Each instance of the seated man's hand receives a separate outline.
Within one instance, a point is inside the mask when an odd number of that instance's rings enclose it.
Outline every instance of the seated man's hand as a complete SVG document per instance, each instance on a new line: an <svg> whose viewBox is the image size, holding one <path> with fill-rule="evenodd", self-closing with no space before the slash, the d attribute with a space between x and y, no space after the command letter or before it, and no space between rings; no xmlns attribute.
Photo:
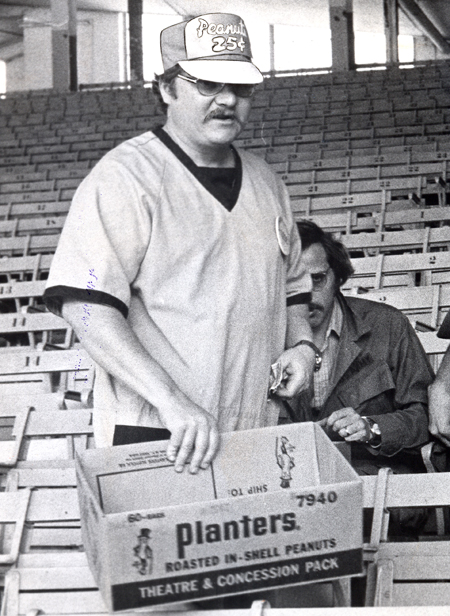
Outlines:
<svg viewBox="0 0 450 616"><path fill-rule="evenodd" d="M445 390L437 381L428 388L429 404L429 429L430 433L442 441L446 446L450 446L450 399L446 390Z"/></svg>
<svg viewBox="0 0 450 616"><path fill-rule="evenodd" d="M309 388L312 381L315 357L314 351L309 346L297 346L284 351L278 360L281 366L283 376L282 381L275 393L281 398L285 399L289 399Z"/></svg>
<svg viewBox="0 0 450 616"><path fill-rule="evenodd" d="M370 435L367 423L352 407L346 407L333 412L329 417L323 419L318 422L327 432L331 431L336 433L347 442L366 442Z"/></svg>
<svg viewBox="0 0 450 616"><path fill-rule="evenodd" d="M199 468L206 469L216 454L219 446L219 432L216 418L190 401L181 407L177 405L159 410L161 420L167 429L172 433L167 449L167 456L169 460L175 463L175 471L182 472L185 464L192 453L190 464L190 472L194 474L198 472Z"/></svg>

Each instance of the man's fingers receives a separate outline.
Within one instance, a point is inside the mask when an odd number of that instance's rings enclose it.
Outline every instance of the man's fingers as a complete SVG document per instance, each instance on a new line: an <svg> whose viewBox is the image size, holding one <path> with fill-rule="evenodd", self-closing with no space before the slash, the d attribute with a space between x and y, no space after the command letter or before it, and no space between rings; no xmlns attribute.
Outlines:
<svg viewBox="0 0 450 616"><path fill-rule="evenodd" d="M340 437L344 439L348 442L364 442L367 438L365 423L356 413L352 408L345 408L334 412L327 418L322 419L318 423L323 427L331 427L334 431L338 433Z"/></svg>
<svg viewBox="0 0 450 616"><path fill-rule="evenodd" d="M197 432L195 427L190 427L185 431L183 439L178 451L175 461L175 472L182 472L185 464L191 453L195 442Z"/></svg>
<svg viewBox="0 0 450 616"><path fill-rule="evenodd" d="M344 419L339 419L333 422L333 429L338 432L347 428L347 425L349 425L347 418L342 418Z"/></svg>
<svg viewBox="0 0 450 616"><path fill-rule="evenodd" d="M201 468L205 470L208 468L216 454L219 446L220 436L218 429L214 426L211 430L209 436L209 446L201 464L200 463Z"/></svg>
<svg viewBox="0 0 450 616"><path fill-rule="evenodd" d="M333 412L327 419L327 425L337 432L342 429L354 423L360 419L359 415L350 407L346 407Z"/></svg>
<svg viewBox="0 0 450 616"><path fill-rule="evenodd" d="M341 437L348 441L364 441L368 437L366 429L365 422L358 417L357 420L347 417L340 420L335 423L334 428L338 433Z"/></svg>
<svg viewBox="0 0 450 616"><path fill-rule="evenodd" d="M208 413L202 412L192 413L186 417L170 416L166 423L167 427L171 432L171 437L168 444L166 454L168 459L174 464L176 472L182 472L186 463L190 463L190 472L194 473L198 472L199 468L207 468L213 458L217 452L220 437L217 424L215 418Z"/></svg>
<svg viewBox="0 0 450 616"><path fill-rule="evenodd" d="M338 420L348 417L350 415L354 415L356 414L353 408L349 407L345 407L335 411L330 415L328 419L333 423Z"/></svg>
<svg viewBox="0 0 450 616"><path fill-rule="evenodd" d="M335 426L334 425L334 430L338 433L341 438L347 439L352 433L350 427L345 427L347 426L340 428L340 429Z"/></svg>
<svg viewBox="0 0 450 616"><path fill-rule="evenodd" d="M195 445L194 454L192 457L190 464L190 471L193 475L197 473L204 457L204 455L208 448L210 436L208 426L203 429L198 430L195 439Z"/></svg>
<svg viewBox="0 0 450 616"><path fill-rule="evenodd" d="M293 396L290 395L290 391L287 387L283 385L284 386L279 386L279 387L276 391L276 395L280 398L285 399L289 399Z"/></svg>
<svg viewBox="0 0 450 616"><path fill-rule="evenodd" d="M367 436L365 430L358 430L357 432L351 433L347 436L346 435L345 440L349 442L352 441L360 441L364 442L366 440Z"/></svg>
<svg viewBox="0 0 450 616"><path fill-rule="evenodd" d="M283 399L292 397L290 392L291 388L292 379L292 375L289 369L283 369L283 378L281 382L276 390L276 395Z"/></svg>
<svg viewBox="0 0 450 616"><path fill-rule="evenodd" d="M340 411L335 411L327 418L326 419L326 425L330 428L334 428L332 429L337 430L335 424L341 417L340 413L342 412Z"/></svg>
<svg viewBox="0 0 450 616"><path fill-rule="evenodd" d="M171 436L167 448L166 453L167 457L171 462L175 462L178 452L184 437L185 429L182 427L171 431Z"/></svg>
<svg viewBox="0 0 450 616"><path fill-rule="evenodd" d="M351 417L347 416L337 420L333 423L333 428L337 431L338 431L344 428L348 428L353 425L358 423L361 421L359 417Z"/></svg>
<svg viewBox="0 0 450 616"><path fill-rule="evenodd" d="M296 375L289 374L286 380L282 382L276 391L277 396L284 399L290 399L300 392L304 390L307 386L306 378L304 374L294 374Z"/></svg>

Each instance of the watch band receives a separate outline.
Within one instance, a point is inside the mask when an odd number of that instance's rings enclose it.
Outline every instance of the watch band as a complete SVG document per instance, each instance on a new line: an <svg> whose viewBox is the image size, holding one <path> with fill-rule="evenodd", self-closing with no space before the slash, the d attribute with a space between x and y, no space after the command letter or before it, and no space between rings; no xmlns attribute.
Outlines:
<svg viewBox="0 0 450 616"><path fill-rule="evenodd" d="M382 439L380 429L378 425L372 418L364 416L360 417L368 424L369 430L370 435L368 440L364 443L375 449L380 448Z"/></svg>
<svg viewBox="0 0 450 616"><path fill-rule="evenodd" d="M316 371L317 372L320 368L322 364L322 353L316 345L312 342L308 340L301 340L295 344L292 348L303 345L310 347L314 352L315 354L315 362L314 371Z"/></svg>

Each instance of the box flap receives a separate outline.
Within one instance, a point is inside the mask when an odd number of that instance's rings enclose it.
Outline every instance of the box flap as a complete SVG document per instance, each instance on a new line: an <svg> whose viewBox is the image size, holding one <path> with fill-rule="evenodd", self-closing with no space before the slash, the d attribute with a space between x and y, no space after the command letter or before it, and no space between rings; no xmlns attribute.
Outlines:
<svg viewBox="0 0 450 616"><path fill-rule="evenodd" d="M351 465L334 444L321 427L317 424L313 424L315 429L317 461L320 473L320 482L324 484L351 481L360 481L360 477Z"/></svg>
<svg viewBox="0 0 450 616"><path fill-rule="evenodd" d="M320 479L314 424L304 423L222 434L220 449L210 468L192 476L186 467L182 474L174 473L173 465L166 457L166 441L143 443L82 452L80 461L91 487L96 493L105 513L115 513L135 509L163 507L196 502L284 490L288 488L299 489L319 483Z"/></svg>

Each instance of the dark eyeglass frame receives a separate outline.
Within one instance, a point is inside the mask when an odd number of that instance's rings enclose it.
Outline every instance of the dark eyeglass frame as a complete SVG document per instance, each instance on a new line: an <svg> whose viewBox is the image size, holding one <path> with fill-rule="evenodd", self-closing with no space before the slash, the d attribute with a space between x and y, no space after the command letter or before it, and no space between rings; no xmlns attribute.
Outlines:
<svg viewBox="0 0 450 616"><path fill-rule="evenodd" d="M256 85L252 84L230 84L214 82L184 75L178 73L177 77L183 80L196 84L198 92L202 95L208 97L217 96L224 88L228 84L235 94L235 95L241 98L250 98L254 93Z"/></svg>
<svg viewBox="0 0 450 616"><path fill-rule="evenodd" d="M310 274L312 285L314 291L320 291L324 289L327 283L328 279L328 274L332 267L328 267L326 271L320 272L315 272Z"/></svg>

